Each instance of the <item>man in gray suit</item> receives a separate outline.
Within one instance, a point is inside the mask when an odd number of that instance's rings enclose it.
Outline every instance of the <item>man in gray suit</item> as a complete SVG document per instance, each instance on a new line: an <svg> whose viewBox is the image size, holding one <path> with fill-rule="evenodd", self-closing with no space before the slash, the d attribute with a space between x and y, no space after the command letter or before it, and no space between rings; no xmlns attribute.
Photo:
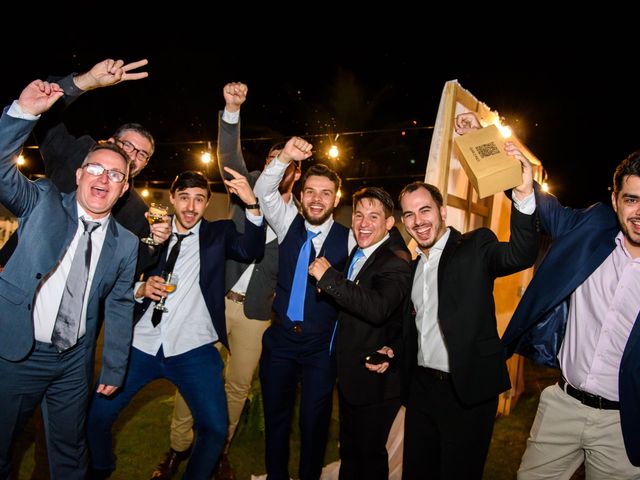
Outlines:
<svg viewBox="0 0 640 480"><path fill-rule="evenodd" d="M227 259L225 281L226 294L225 307L227 333L231 355L226 358L225 383L229 421L227 441L216 471L215 480L229 480L235 477L228 458L228 450L241 416L261 353L263 332L269 327L278 267L278 244L275 232L267 225L265 252L262 260L249 264ZM226 106L219 116L218 141L218 158L221 177L228 178L229 174L224 171L224 167L228 167L245 176L252 188L261 172L257 170L249 172L242 153L240 138L240 108L246 99L248 87L241 83L229 83L222 88ZM183 398L178 391L171 428L171 447L152 475L152 479L170 479L176 471L181 461L188 457L193 439L193 418ZM278 188L286 204L294 201L292 191L294 184L301 176L298 162L291 162ZM229 193L229 216L239 232L244 232L245 205L237 196ZM266 165L278 155L283 145L274 145L267 154Z"/></svg>
<svg viewBox="0 0 640 480"><path fill-rule="evenodd" d="M102 317L106 319L102 368L97 392L109 396L123 383L131 343L133 306L132 285L137 256L137 238L117 223L110 215L113 205L127 190L128 160L125 152L113 143L99 144L92 148L76 173L77 191L64 195L48 180L30 182L16 169L15 160L40 115L49 109L64 93L58 85L37 80L29 84L0 118L0 200L20 221L17 248L0 275L0 374L4 385L0 392L0 480L10 476L10 448L14 437L41 401L45 421L52 479L80 480L85 478L88 461L84 429L88 395L92 379L95 345ZM61 326L62 312L66 312L66 326Z"/></svg>

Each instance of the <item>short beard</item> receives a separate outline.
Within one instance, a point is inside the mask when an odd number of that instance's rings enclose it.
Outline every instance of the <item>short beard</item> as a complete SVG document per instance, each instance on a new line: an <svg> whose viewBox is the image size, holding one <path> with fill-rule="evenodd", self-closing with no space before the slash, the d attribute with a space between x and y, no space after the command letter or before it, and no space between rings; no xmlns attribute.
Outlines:
<svg viewBox="0 0 640 480"><path fill-rule="evenodd" d="M307 221L309 224L314 225L316 226L321 225L332 215L333 209L327 210L324 215L317 219L312 219L307 209L303 204L302 206L302 212L304 217Z"/></svg>

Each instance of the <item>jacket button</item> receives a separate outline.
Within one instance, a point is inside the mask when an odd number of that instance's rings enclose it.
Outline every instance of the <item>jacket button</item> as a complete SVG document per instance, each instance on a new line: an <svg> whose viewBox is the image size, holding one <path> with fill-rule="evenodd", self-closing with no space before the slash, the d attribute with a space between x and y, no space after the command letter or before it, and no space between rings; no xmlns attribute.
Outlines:
<svg viewBox="0 0 640 480"><path fill-rule="evenodd" d="M37 273L35 277L37 278L35 279L40 279L42 278L42 274L41 273Z"/></svg>

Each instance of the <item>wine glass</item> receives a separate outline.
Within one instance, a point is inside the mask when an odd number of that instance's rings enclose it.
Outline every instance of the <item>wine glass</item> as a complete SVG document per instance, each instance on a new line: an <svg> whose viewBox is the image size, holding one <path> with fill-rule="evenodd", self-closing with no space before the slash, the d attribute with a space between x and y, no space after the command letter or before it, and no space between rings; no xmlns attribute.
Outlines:
<svg viewBox="0 0 640 480"><path fill-rule="evenodd" d="M164 285L164 290L169 294L173 293L176 290L178 281L178 275L174 273L170 272L163 271L161 275L165 282ZM165 306L165 302L167 297L162 297L155 307L156 310L160 310L167 313L168 309Z"/></svg>
<svg viewBox="0 0 640 480"><path fill-rule="evenodd" d="M165 217L168 213L168 207L162 204L158 203L151 203L148 212L147 219L150 225L163 222ZM155 241L151 232L148 237L141 239L141 241L149 245L155 246L160 244Z"/></svg>

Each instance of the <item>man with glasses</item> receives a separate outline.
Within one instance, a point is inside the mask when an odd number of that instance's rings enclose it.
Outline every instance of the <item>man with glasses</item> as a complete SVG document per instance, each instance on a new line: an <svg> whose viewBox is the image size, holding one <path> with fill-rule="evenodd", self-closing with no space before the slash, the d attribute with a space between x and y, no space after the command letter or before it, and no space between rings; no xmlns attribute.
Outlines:
<svg viewBox="0 0 640 480"><path fill-rule="evenodd" d="M62 114L65 109L87 91L114 85L124 81L142 79L148 76L147 72L130 72L147 64L147 59L126 64L121 60L106 59L96 64L88 71L79 75L71 74L56 82L64 92L62 99L38 124L35 133L44 163L46 174L61 192L70 193L76 189L75 177L72 173L81 165L89 149L97 143L94 139L86 135L75 137L69 133L63 121ZM140 238L149 237L150 230L157 242L164 242L169 237L170 231L169 224L163 222L150 227L145 216L148 206L133 187L133 178L143 170L154 152L155 144L154 139L150 132L138 123L126 123L118 128L108 141L114 142L126 152L130 161L129 186L126 192L113 208L113 214L117 221ZM154 248L141 243L139 254L139 272L156 261ZM0 252L0 265L4 265L14 251L17 239L14 234Z"/></svg>
<svg viewBox="0 0 640 480"><path fill-rule="evenodd" d="M97 391L106 396L113 394L124 381L132 335L133 297L132 286L137 254L137 239L111 217L111 208L129 187L127 154L114 143L95 144L89 151L82 166L75 170L76 192L62 193L50 180L28 181L17 169L15 160L38 118L62 97L63 91L56 85L37 80L29 84L0 118L0 202L20 219L18 240L15 251L0 275L0 375L3 383L0 394L0 479L8 479L11 473L10 455L12 440L40 403L46 425L51 479L85 480L88 458L84 427L91 380L93 376L95 347L102 320L106 318L102 366Z"/></svg>

